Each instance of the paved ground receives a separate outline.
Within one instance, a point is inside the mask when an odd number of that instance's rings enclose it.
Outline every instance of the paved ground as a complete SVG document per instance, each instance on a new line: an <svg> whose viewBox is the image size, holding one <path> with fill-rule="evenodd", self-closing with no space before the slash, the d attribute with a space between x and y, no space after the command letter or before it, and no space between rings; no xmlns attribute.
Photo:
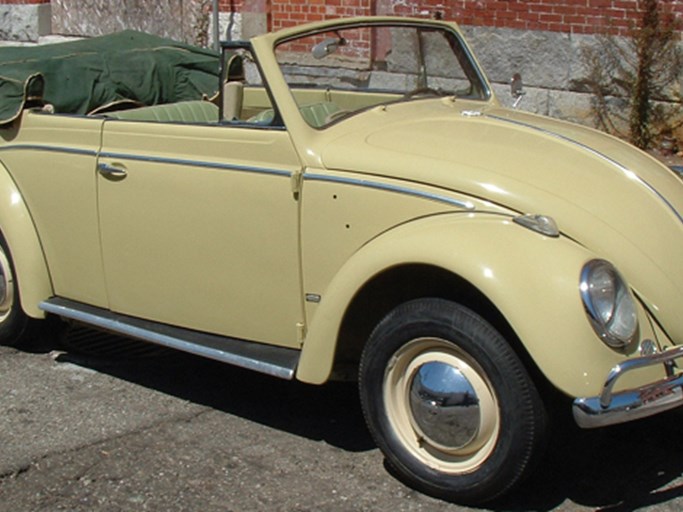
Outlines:
<svg viewBox="0 0 683 512"><path fill-rule="evenodd" d="M365 428L353 385L342 384L314 388L254 374L182 354L132 359L79 356L57 351L55 345L33 346L21 351L0 346L0 512L149 510L154 511L448 511L464 509L420 495L397 482L386 469ZM585 432L569 427L556 434L556 439L537 475L496 510L680 510L683 506L683 414L675 411L658 418L599 431Z"/></svg>

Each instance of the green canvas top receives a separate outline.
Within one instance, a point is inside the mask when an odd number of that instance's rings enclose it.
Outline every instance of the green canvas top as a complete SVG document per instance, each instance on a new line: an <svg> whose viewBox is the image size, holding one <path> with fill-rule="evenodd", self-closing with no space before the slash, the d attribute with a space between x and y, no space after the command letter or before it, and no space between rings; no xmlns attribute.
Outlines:
<svg viewBox="0 0 683 512"><path fill-rule="evenodd" d="M6 124L17 118L27 102L50 103L58 113L87 114L115 103L129 101L139 105L152 105L199 99L216 94L219 81L219 56L216 52L147 34L133 31L126 31L115 34L71 42L40 46L0 48L0 124Z"/></svg>

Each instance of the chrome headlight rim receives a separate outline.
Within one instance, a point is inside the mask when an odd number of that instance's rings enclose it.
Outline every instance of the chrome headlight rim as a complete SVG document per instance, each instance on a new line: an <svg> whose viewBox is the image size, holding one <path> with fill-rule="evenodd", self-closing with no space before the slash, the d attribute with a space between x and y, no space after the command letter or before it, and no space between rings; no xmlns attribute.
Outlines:
<svg viewBox="0 0 683 512"><path fill-rule="evenodd" d="M593 259L585 264L581 272L580 285L580 292L586 313L595 332L604 343L613 349L623 349L632 343L638 337L639 329L635 300L628 285L614 265L604 259ZM599 279L608 277L609 290L595 288L596 284L600 284ZM606 302L604 295L609 296Z"/></svg>

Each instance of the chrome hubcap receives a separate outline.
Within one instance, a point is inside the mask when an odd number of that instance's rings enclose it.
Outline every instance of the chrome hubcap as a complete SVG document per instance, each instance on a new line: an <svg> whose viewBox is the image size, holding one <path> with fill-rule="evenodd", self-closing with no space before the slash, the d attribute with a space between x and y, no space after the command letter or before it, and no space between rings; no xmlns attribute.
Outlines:
<svg viewBox="0 0 683 512"><path fill-rule="evenodd" d="M428 362L420 367L414 375L410 389L410 408L417 427L431 443L450 449L459 449L471 443L477 436L481 419L479 399L476 391L469 381L458 368L442 362Z"/></svg>
<svg viewBox="0 0 683 512"><path fill-rule="evenodd" d="M484 371L472 357L448 341L436 338L418 338L400 348L394 355L385 372L384 381L384 398L388 418L397 436L408 451L424 464L443 472L453 474L464 474L475 470L488 459L496 445L500 431L500 415L496 397Z"/></svg>

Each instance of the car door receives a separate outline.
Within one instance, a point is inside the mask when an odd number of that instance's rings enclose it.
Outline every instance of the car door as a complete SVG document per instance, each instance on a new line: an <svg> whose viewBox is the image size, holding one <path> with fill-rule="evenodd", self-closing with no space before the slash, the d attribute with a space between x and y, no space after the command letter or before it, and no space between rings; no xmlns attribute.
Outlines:
<svg viewBox="0 0 683 512"><path fill-rule="evenodd" d="M298 236L298 205L291 188L292 174L300 170L300 163L285 129L225 123L195 124L138 121L118 119L106 121L103 128L102 149L98 159L98 191L103 263L110 308L115 312L163 323L237 338L286 346L297 346L297 325L302 317Z"/></svg>

